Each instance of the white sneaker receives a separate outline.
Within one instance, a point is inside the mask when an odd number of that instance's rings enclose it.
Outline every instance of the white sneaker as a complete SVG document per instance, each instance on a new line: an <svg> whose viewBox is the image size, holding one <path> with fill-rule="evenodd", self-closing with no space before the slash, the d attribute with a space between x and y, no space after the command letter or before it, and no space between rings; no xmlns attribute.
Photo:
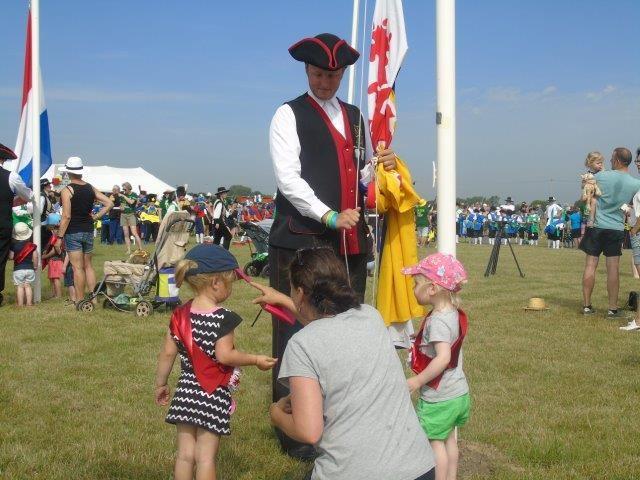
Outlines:
<svg viewBox="0 0 640 480"><path fill-rule="evenodd" d="M640 330L640 325L637 324L635 320L631 320L626 326L619 327L619 329L625 331L629 331Z"/></svg>

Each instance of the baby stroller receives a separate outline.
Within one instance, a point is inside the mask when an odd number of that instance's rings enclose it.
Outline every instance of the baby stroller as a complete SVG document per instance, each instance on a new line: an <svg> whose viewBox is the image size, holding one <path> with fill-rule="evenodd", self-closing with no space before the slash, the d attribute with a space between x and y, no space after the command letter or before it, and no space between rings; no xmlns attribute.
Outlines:
<svg viewBox="0 0 640 480"><path fill-rule="evenodd" d="M162 221L157 235L155 252L151 255L133 254L130 262L116 261L105 261L104 266L104 277L90 296L79 303L78 310L88 313L94 309L93 300L99 296L104 297L103 308L112 308L119 311L133 311L137 317L147 317L160 307L173 308L181 302L175 284L173 267L184 256L189 236L194 224L188 211L169 213ZM155 286L155 298L148 297ZM140 259L148 258L141 264Z"/></svg>
<svg viewBox="0 0 640 480"><path fill-rule="evenodd" d="M249 244L251 255L251 261L246 264L243 269L246 274L250 276L261 276L265 278L269 277L268 252L268 241L269 233L273 220L269 219L258 222L242 222L240 226L251 240Z"/></svg>

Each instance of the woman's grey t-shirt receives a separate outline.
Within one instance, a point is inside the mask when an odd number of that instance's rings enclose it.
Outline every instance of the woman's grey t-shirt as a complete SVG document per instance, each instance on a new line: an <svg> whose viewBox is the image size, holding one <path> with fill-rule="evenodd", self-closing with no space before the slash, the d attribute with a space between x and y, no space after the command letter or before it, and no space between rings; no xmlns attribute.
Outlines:
<svg viewBox="0 0 640 480"><path fill-rule="evenodd" d="M412 405L402 366L379 312L371 306L363 305L358 309L352 309L333 317L316 320L295 334L288 343L279 372L279 380L287 385L289 377L304 377L318 380L323 396L324 431L317 448L319 455L315 462L312 480L414 480L434 467L433 454Z"/></svg>
<svg viewBox="0 0 640 480"><path fill-rule="evenodd" d="M422 352L433 359L436 355L436 351L433 342L446 342L451 345L455 342L459 335L459 319L457 310L450 310L442 312L434 312L429 316L423 332L423 339L421 345ZM456 369L446 369L437 389L434 389L426 385L421 388L421 398L427 402L440 402L452 399L468 393L469 389L468 384L463 369L463 355L461 348L459 358Z"/></svg>

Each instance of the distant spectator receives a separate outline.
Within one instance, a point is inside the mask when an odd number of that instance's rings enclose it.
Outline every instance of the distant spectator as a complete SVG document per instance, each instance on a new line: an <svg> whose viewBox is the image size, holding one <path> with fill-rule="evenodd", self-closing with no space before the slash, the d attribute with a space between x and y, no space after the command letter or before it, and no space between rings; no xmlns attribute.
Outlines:
<svg viewBox="0 0 640 480"><path fill-rule="evenodd" d="M176 212L182 210L177 200L175 192L169 192L165 194L166 208L165 214L167 215L173 212ZM163 216L164 218L164 213Z"/></svg>
<svg viewBox="0 0 640 480"><path fill-rule="evenodd" d="M417 231L418 242L419 246L423 247L427 244L429 231L429 209L426 202L423 204L418 204L415 208L415 219Z"/></svg>
<svg viewBox="0 0 640 480"><path fill-rule="evenodd" d="M234 225L229 225L228 217L229 217L227 209L224 200L226 197L229 190L224 187L219 187L215 195L217 197L214 203L214 209L213 218L215 233L214 240L214 244L221 244L225 249L229 249L231 240L233 235L231 230Z"/></svg>
<svg viewBox="0 0 640 480"><path fill-rule="evenodd" d="M122 211L122 201L120 193L120 187L117 185L113 185L112 193L109 198L113 202L113 206L109 213L109 243L111 244L120 243L120 219Z"/></svg>
<svg viewBox="0 0 640 480"><path fill-rule="evenodd" d="M152 194L147 196L147 201L140 216L141 220L146 227L145 231L144 242L148 244L148 243L157 239L160 219L160 210L156 203L156 196Z"/></svg>
<svg viewBox="0 0 640 480"><path fill-rule="evenodd" d="M53 298L61 298L62 294L63 262L64 255L63 252L63 245L58 245L56 241L51 243L43 244L42 252L43 270L46 264L48 276L53 292ZM57 214L52 214L48 217L47 228L50 230L52 239L57 238L59 231L60 216Z"/></svg>
<svg viewBox="0 0 640 480"><path fill-rule="evenodd" d="M579 245L582 234L581 228L582 222L582 215L579 208L572 208L569 212L569 219L571 226L571 237L573 241L573 245L576 249Z"/></svg>
<svg viewBox="0 0 640 480"><path fill-rule="evenodd" d="M44 178L40 180L41 193L39 205L41 225L41 245L46 245L49 241L51 234L49 229L47 228L46 221L49 215L54 212L54 203L52 199L52 187L50 182L48 179Z"/></svg>
<svg viewBox="0 0 640 480"><path fill-rule="evenodd" d="M124 240L128 254L131 253L130 241L130 236L133 236L138 249L142 249L141 240L137 228L137 219L135 211L138 200L138 195L132 191L131 183L126 182L122 185L124 193L119 194L123 202L123 208L120 221L123 231Z"/></svg>

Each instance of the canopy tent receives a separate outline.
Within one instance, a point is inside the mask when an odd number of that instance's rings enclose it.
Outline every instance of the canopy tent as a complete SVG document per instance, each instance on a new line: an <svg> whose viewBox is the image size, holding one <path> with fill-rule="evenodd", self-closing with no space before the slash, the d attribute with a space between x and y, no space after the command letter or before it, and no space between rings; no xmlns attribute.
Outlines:
<svg viewBox="0 0 640 480"><path fill-rule="evenodd" d="M154 194L161 194L166 191L174 191L175 188L159 179L141 167L133 168L119 168L107 166L84 166L83 179L101 191L106 192L111 191L114 185L121 185L125 182L129 182L135 191L139 189ZM43 177L51 181L54 177L62 175L64 168L64 164L52 164Z"/></svg>

